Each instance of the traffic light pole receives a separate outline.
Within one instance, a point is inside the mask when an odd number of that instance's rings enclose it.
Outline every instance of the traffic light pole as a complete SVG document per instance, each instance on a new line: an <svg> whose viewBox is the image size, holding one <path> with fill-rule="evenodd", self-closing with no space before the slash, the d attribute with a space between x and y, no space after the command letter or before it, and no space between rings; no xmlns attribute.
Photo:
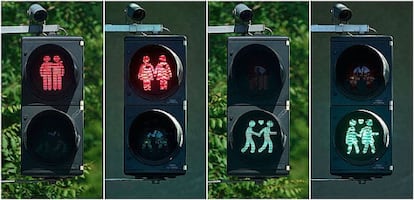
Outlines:
<svg viewBox="0 0 414 200"><path fill-rule="evenodd" d="M366 184L367 181L372 181L373 179L372 177L368 178L353 178L351 177L346 179L340 178L312 178L311 181L319 182L334 181L342 181L340 182L347 181L358 181L359 184Z"/></svg>
<svg viewBox="0 0 414 200"><path fill-rule="evenodd" d="M106 178L105 181L110 182L114 181L115 182L119 182L136 181L147 181L146 179L142 178ZM167 179L151 179L151 183L154 184L160 184L160 181L165 180Z"/></svg>
<svg viewBox="0 0 414 200"><path fill-rule="evenodd" d="M36 183L45 182L50 184L54 184L58 181L62 179L54 179L46 178L44 179L28 180L1 180L2 185L4 183L13 183L11 184L15 183L17 184L24 183Z"/></svg>
<svg viewBox="0 0 414 200"><path fill-rule="evenodd" d="M229 180L210 180L209 179L208 184L212 184L229 183L233 183L250 182L254 182L256 184L263 184L266 179L262 178L244 178L246 179Z"/></svg>

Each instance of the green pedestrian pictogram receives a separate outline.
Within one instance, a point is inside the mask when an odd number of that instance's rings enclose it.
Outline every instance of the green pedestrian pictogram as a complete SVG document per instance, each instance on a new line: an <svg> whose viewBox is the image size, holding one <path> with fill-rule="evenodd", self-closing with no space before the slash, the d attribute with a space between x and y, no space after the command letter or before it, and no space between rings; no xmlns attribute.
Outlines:
<svg viewBox="0 0 414 200"><path fill-rule="evenodd" d="M375 146L375 141L374 136L378 136L380 134L377 132L373 132L372 127L373 123L372 119L367 119L365 123L366 123L366 126L363 127L360 132L361 136L361 142L364 146L362 151L365 155L368 151L369 146L372 154L375 154L376 149Z"/></svg>
<svg viewBox="0 0 414 200"><path fill-rule="evenodd" d="M372 155L376 153L375 140L374 136L378 136L380 132L373 132L372 128L373 124L373 120L371 119L362 119L354 120L356 119L352 119L350 120L349 121L349 126L347 129L345 138L345 142L347 146L347 154L351 154L353 152L356 154L360 154L360 148L362 145L362 154L367 154L369 148ZM352 150L355 149L354 151Z"/></svg>
<svg viewBox="0 0 414 200"><path fill-rule="evenodd" d="M266 122L266 126L261 129L258 133L253 130L254 127L255 129L256 123L254 120L249 120L249 125L246 129L245 133L246 141L244 146L241 150L242 153L245 153L250 146L250 153L255 153L256 147L256 145L253 139L253 135L254 135L261 138L263 134L263 143L261 147L260 147L258 151L259 153L263 152L267 147L268 149L267 153L272 153L273 151L273 141L272 141L270 136L273 135L277 135L277 132L272 132L271 129L274 125L273 121L269 120ZM258 125L262 125L264 124L264 120L258 120Z"/></svg>
<svg viewBox="0 0 414 200"><path fill-rule="evenodd" d="M347 150L347 154L349 154L352 152L353 146L355 149L355 153L358 154L359 154L360 150L358 145L358 141L357 137L360 137L360 134L357 133L355 127L357 123L354 119L351 119L349 122L349 126L347 132L346 131L345 143L348 145Z"/></svg>

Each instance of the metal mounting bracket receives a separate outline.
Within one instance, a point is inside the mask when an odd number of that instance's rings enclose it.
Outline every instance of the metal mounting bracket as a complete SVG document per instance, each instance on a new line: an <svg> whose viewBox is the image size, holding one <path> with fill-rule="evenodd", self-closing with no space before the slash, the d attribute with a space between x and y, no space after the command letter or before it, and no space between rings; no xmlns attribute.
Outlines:
<svg viewBox="0 0 414 200"><path fill-rule="evenodd" d="M264 24L258 24L254 25L233 25L215 26L208 26L208 33L214 34L227 33L238 33L257 32L262 32L266 30Z"/></svg>
<svg viewBox="0 0 414 200"><path fill-rule="evenodd" d="M125 32L129 33L146 32L151 32L155 34L158 33L162 32L164 28L162 24L137 24L123 25L119 25L105 24L105 32Z"/></svg>
<svg viewBox="0 0 414 200"><path fill-rule="evenodd" d="M2 26L1 29L1 33L4 34L9 34L28 33L55 33L59 31L60 30L60 26L58 25L30 25L26 26Z"/></svg>
<svg viewBox="0 0 414 200"><path fill-rule="evenodd" d="M311 32L333 33L342 33L353 32L362 33L360 34L366 33L370 31L370 29L369 25L358 25L344 24L341 24L337 25L311 25Z"/></svg>

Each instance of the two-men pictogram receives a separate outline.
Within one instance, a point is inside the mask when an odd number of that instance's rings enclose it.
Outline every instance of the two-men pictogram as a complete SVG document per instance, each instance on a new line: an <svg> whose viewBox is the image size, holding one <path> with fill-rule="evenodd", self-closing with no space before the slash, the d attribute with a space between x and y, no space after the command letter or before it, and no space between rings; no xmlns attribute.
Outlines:
<svg viewBox="0 0 414 200"><path fill-rule="evenodd" d="M49 55L45 55L43 58L43 62L39 70L43 81L43 90L48 91L54 90L54 91L58 90L62 90L62 77L64 76L65 72L65 68L61 59L60 56L56 55L53 56L53 61L51 61L51 57Z"/></svg>

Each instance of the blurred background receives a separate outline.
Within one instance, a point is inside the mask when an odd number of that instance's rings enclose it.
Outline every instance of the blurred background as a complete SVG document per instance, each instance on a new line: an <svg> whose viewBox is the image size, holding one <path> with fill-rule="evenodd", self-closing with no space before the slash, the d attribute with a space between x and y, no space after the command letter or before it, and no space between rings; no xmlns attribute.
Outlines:
<svg viewBox="0 0 414 200"><path fill-rule="evenodd" d="M69 36L82 36L85 42L84 55L84 95L85 109L84 114L85 118L84 131L84 162L85 170L83 176L58 181L54 184L43 182L29 181L35 179L20 175L20 144L21 90L21 47L20 40L22 36L28 36L32 34L2 34L2 52L1 67L2 89L1 97L2 133L1 149L2 153L2 180L18 180L22 183L1 183L1 198L49 198L53 199L64 198L102 198L102 96L102 88L103 84L102 75L103 34L102 23L102 3L96 2L79 3L69 2L41 2L40 4L48 11L47 24L58 24L67 31ZM26 12L32 3L18 2L1 2L2 14L1 26L29 25L29 19Z"/></svg>

